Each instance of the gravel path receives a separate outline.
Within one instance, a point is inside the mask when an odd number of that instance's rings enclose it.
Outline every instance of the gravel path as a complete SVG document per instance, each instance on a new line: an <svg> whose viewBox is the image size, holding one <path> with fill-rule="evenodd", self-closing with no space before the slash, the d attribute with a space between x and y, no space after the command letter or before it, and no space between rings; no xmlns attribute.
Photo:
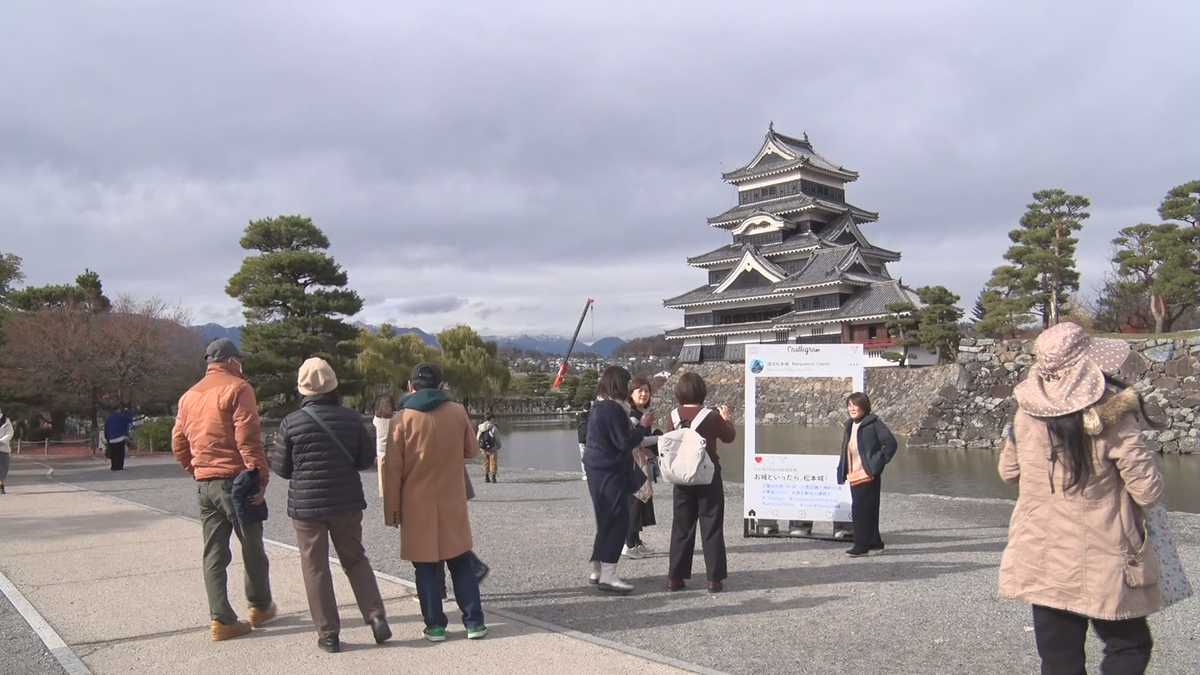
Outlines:
<svg viewBox="0 0 1200 675"><path fill-rule="evenodd" d="M941 675L954 672L1019 674L1039 672L1028 606L995 597L997 570L1012 502L888 494L883 497L882 531L888 547L886 555L852 560L843 555L846 545L819 540L741 538L741 485L728 485L726 533L730 573L724 594L710 595L704 591L703 560L697 549L695 588L676 593L665 592L666 556L670 522L669 491L659 489L656 508L660 525L648 529L643 538L661 554L621 564L621 574L638 588L628 599L602 596L585 584L593 525L585 483L575 474L512 470L502 473L499 485L475 483L478 496L471 506L477 553L494 568L484 587L485 608L502 609L712 669L735 674L780 673ZM169 460L141 460L117 475L97 464L56 465L56 479L192 518L197 516L194 484ZM1151 618L1156 644L1152 674L1198 673L1198 599L1193 598ZM363 538L377 570L411 580L411 567L398 559L398 532L381 524L374 472L363 474L370 504ZM292 544L296 540L286 513L286 481L276 478L270 485L267 537ZM1197 517L1173 514L1174 535L1194 585L1199 589ZM1101 645L1093 639L1088 648L1094 673Z"/></svg>
<svg viewBox="0 0 1200 675"><path fill-rule="evenodd" d="M4 595L0 593L0 673L6 673L26 675L64 675L65 671L47 649L44 644Z"/></svg>

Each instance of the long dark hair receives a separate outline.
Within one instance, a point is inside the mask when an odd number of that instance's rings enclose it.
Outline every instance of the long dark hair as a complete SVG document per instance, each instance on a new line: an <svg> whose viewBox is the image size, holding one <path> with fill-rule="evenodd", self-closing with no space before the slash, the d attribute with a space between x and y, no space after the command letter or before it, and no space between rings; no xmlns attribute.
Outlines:
<svg viewBox="0 0 1200 675"><path fill-rule="evenodd" d="M1094 475L1094 464L1091 438L1084 429L1082 410L1065 415L1046 419L1051 443L1051 466L1057 461L1061 455L1067 477L1063 490L1068 491L1078 486L1081 491Z"/></svg>

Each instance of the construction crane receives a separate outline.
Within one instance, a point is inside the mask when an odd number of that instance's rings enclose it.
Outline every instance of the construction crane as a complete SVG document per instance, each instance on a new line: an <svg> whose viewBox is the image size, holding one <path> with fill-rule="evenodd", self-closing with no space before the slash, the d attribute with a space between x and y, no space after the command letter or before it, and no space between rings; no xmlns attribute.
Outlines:
<svg viewBox="0 0 1200 675"><path fill-rule="evenodd" d="M592 298L588 298L576 328L572 337L560 368L552 386L552 390L558 390L566 372L568 366L568 362L587 314L592 308L594 301Z"/></svg>

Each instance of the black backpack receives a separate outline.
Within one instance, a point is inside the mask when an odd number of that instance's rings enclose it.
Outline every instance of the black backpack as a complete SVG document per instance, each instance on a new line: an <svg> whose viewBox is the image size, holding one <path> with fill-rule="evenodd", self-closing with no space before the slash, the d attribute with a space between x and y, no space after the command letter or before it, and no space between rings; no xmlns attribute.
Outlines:
<svg viewBox="0 0 1200 675"><path fill-rule="evenodd" d="M490 427L488 430L484 431L479 440L479 445L482 450L487 451L494 449L495 445L494 430Z"/></svg>

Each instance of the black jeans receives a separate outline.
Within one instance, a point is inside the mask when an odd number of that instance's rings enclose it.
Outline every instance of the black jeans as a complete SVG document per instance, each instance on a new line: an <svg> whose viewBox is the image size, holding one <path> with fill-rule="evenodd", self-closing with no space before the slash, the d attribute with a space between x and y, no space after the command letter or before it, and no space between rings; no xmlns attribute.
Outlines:
<svg viewBox="0 0 1200 675"><path fill-rule="evenodd" d="M1086 675L1085 643L1088 624L1090 620L1096 633L1105 644L1100 670L1102 675L1142 675L1149 664L1153 643L1149 627L1145 617L1118 621L1093 619L1061 610L1033 605L1032 612L1037 649L1042 661L1041 675Z"/></svg>
<svg viewBox="0 0 1200 675"><path fill-rule="evenodd" d="M596 531L590 560L605 563L615 563L619 562L629 527L629 507L630 493L627 476L618 470L604 471L586 468L585 472L596 521Z"/></svg>
<svg viewBox="0 0 1200 675"><path fill-rule="evenodd" d="M879 516L881 489L881 476L877 476L869 483L851 487L852 503L851 507L854 548L859 549L880 549L884 547L884 543L880 535L879 526Z"/></svg>
<svg viewBox="0 0 1200 675"><path fill-rule="evenodd" d="M727 576L727 559L723 528L724 520L725 498L720 467L718 464L711 484L694 486L675 485L673 495L673 517L669 559L669 579L691 579L697 525L699 528L708 581L723 581Z"/></svg>
<svg viewBox="0 0 1200 675"><path fill-rule="evenodd" d="M123 470L126 454L126 441L108 443L108 453L110 457L110 466L111 470Z"/></svg>

